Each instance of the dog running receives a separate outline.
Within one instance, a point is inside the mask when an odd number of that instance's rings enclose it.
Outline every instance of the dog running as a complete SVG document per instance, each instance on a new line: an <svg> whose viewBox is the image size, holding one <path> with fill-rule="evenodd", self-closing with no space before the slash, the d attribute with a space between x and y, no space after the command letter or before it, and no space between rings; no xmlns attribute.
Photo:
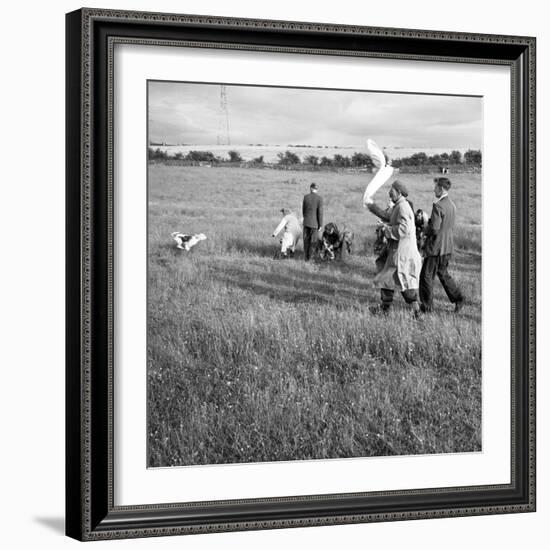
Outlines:
<svg viewBox="0 0 550 550"><path fill-rule="evenodd" d="M191 235L178 232L173 232L171 235L173 239L177 244L177 248L188 252L197 244L202 241L207 239L206 235L202 233Z"/></svg>

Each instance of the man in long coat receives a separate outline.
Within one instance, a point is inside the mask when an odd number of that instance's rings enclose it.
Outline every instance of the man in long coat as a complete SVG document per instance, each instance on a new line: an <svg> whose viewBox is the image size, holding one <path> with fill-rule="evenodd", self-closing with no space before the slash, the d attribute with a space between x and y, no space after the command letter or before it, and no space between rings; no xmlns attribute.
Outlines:
<svg viewBox="0 0 550 550"><path fill-rule="evenodd" d="M318 233L322 232L323 222L323 202L322 198L318 193L318 187L316 183L310 184L310 193L304 196L302 208L303 218L303 239L305 260L309 261L311 257L311 253L316 247L318 239Z"/></svg>
<svg viewBox="0 0 550 550"><path fill-rule="evenodd" d="M416 245L416 230L413 210L407 199L408 192L404 184L397 180L392 183L389 193L390 198L394 205L392 209L385 211L373 203L367 205L368 209L387 223L384 229L388 243L387 252L384 258L384 263L377 262L378 272L374 279L375 284L379 285L381 289L381 299L380 310L386 312L390 309L393 299L395 290L400 291L405 301L411 308L416 315L419 311L418 296L419 280L422 261Z"/></svg>
<svg viewBox="0 0 550 550"><path fill-rule="evenodd" d="M454 251L454 241L453 232L456 214L456 206L447 194L452 184L447 177L439 177L434 179L434 194L436 198L434 202L431 215L426 232L426 241L424 249L424 260L420 277L420 291L421 309L425 312L432 312L433 302L433 283L436 273L450 301L455 304L455 311L459 313L464 301L462 293L454 280L448 272L448 267L451 256Z"/></svg>

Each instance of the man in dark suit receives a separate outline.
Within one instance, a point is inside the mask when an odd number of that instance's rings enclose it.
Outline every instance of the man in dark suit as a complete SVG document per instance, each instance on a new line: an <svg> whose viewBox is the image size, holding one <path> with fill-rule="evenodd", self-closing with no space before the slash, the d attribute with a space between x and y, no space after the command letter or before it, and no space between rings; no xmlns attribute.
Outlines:
<svg viewBox="0 0 550 550"><path fill-rule="evenodd" d="M322 231L323 221L323 202L322 198L318 193L318 187L316 183L310 184L310 193L304 196L302 208L303 218L303 237L305 261L309 261L311 257L311 252L316 248L318 233Z"/></svg>
<svg viewBox="0 0 550 550"><path fill-rule="evenodd" d="M450 301L455 304L455 312L459 312L462 307L464 301L462 293L448 271L448 267L451 256L454 251L454 243L453 232L456 214L456 206L447 194L452 184L447 177L439 177L434 179L434 193L436 198L426 232L426 240L424 250L424 259L420 276L419 291L422 311L427 312L433 311L433 284L436 273Z"/></svg>

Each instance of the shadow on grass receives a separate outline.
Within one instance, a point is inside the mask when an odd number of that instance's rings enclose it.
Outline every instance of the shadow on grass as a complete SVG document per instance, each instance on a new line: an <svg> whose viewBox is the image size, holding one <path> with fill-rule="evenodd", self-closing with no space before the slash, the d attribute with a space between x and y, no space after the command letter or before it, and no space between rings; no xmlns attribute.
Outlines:
<svg viewBox="0 0 550 550"><path fill-rule="evenodd" d="M369 302L372 295L372 290L369 285L353 284L340 280L321 270L317 271L306 271L302 269L293 268L291 260L281 260L289 270L285 273L270 270L265 272L251 271L249 266L210 266L210 275L219 282L233 286L252 293L293 304L301 303L332 304L345 307L355 306Z"/></svg>
<svg viewBox="0 0 550 550"><path fill-rule="evenodd" d="M230 265L211 263L208 269L215 280L255 294L290 303L305 303L332 304L339 307L362 306L379 301L379 290L372 285L375 274L374 255L362 251L348 257L344 260L322 261L315 257L306 266L302 251L297 251L293 259L281 259L278 254L278 243L256 243L241 239L228 240L227 249L243 254L247 257ZM480 255L460 252L453 259L452 270L474 274L480 272ZM266 263L265 259L273 260L276 264ZM401 303L396 294L395 305Z"/></svg>
<svg viewBox="0 0 550 550"><path fill-rule="evenodd" d="M226 250L233 251L251 256L281 260L285 260L280 253L280 243L278 238L274 238L271 242L265 243L255 243L242 239L228 239ZM347 260L322 261L318 257L317 249L315 248L310 261L312 265L317 265L321 268L328 270L337 271L344 273L357 273L358 270L364 270L364 266L357 266L357 257L362 257L369 256L370 246L361 246L361 248L356 250ZM292 258L287 258L288 261L304 261L304 253L300 242L297 249ZM374 270L374 255L372 258L372 266Z"/></svg>
<svg viewBox="0 0 550 550"><path fill-rule="evenodd" d="M260 244L240 238L227 240L227 251L239 254L232 257L230 262L207 252L200 255L210 275L216 282L229 285L251 293L288 303L330 304L339 308L364 307L379 301L379 289L372 284L376 272L374 263L375 257L370 251L353 254L344 260L324 261L314 258L307 265L304 261L303 251L299 249L291 259L280 259L278 238ZM175 267L174 259L190 254L176 248L172 243L167 242L151 246L148 260L164 268ZM452 274L463 273L475 277L481 272L481 255L457 251L452 260L450 268ZM462 315L479 323L480 313L469 311ZM440 289L436 289L436 302L447 301ZM399 293L395 293L394 308L401 309ZM435 285L440 286L436 278Z"/></svg>

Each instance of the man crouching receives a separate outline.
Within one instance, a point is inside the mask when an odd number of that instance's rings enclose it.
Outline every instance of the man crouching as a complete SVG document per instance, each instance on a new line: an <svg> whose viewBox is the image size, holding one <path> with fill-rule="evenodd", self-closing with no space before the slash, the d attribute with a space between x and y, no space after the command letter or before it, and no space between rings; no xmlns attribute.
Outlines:
<svg viewBox="0 0 550 550"><path fill-rule="evenodd" d="M319 243L319 256L321 260L333 260L337 259L342 260L346 258L346 256L352 254L353 240L353 232L344 227L341 231L336 224L332 222L325 224Z"/></svg>
<svg viewBox="0 0 550 550"><path fill-rule="evenodd" d="M386 312L390 309L396 288L400 291L405 301L417 316L419 311L418 296L419 280L421 268L421 258L417 247L416 238L415 215L411 206L407 199L408 192L404 184L396 179L390 187L389 195L394 207L384 210L372 202L366 205L368 209L386 223L382 229L388 242L387 249L382 262L377 262L377 268L378 272L374 279L375 284L379 285L381 290L381 305L370 309L375 313L380 311Z"/></svg>

